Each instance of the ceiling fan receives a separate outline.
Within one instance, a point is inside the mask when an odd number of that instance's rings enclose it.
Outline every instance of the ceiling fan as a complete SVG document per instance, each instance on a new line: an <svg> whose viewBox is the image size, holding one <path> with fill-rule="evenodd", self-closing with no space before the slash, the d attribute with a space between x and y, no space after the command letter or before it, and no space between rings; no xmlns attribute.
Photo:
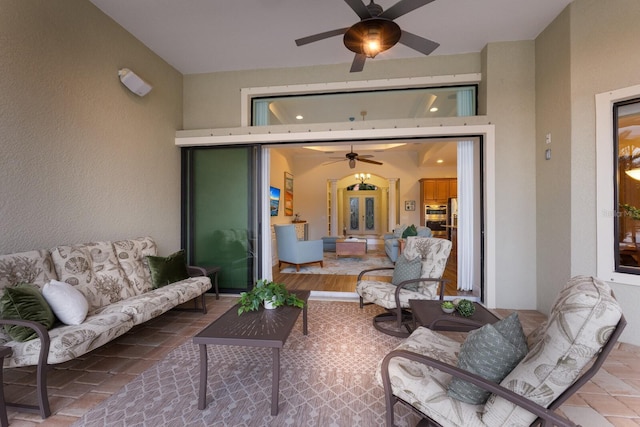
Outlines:
<svg viewBox="0 0 640 427"><path fill-rule="evenodd" d="M353 146L351 146L351 151L345 155L345 158L339 157L331 157L331 159L339 159L334 161L324 163L323 165L327 165L341 161L348 160L350 169L354 169L357 161L378 165L383 165L383 163L376 161L368 159L374 156L370 155L360 155L353 151Z"/></svg>
<svg viewBox="0 0 640 427"><path fill-rule="evenodd" d="M295 40L297 46L300 46L335 36L344 34L343 42L348 49L356 53L349 72L359 72L363 70L365 58L373 58L379 53L389 49L399 42L423 54L428 55L438 47L439 43L421 37L403 30L393 20L429 3L435 0L401 0L386 10L371 0L368 6L360 0L344 0L362 20L350 27L337 29L320 33Z"/></svg>

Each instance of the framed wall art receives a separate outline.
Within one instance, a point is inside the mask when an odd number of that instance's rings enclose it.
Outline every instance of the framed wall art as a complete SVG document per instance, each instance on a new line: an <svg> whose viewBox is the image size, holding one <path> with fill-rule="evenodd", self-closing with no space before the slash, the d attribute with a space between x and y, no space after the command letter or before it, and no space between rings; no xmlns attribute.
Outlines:
<svg viewBox="0 0 640 427"><path fill-rule="evenodd" d="M406 201L405 202L405 211L415 211L416 207L416 203L415 200L408 200Z"/></svg>
<svg viewBox="0 0 640 427"><path fill-rule="evenodd" d="M290 173L284 171L284 212L285 216L293 216L293 175Z"/></svg>

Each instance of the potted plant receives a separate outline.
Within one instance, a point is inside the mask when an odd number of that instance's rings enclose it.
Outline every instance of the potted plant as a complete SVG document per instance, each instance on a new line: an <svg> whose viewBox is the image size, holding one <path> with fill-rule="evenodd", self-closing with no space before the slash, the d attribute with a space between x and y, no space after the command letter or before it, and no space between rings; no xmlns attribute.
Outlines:
<svg viewBox="0 0 640 427"><path fill-rule="evenodd" d="M452 313L455 309L455 305L450 301L443 301L441 305L442 310L446 313Z"/></svg>
<svg viewBox="0 0 640 427"><path fill-rule="evenodd" d="M264 304L266 309L275 308L284 305L294 306L300 308L304 308L304 301L299 298L294 294L288 291L284 284L272 282L265 279L259 279L254 288L247 292L242 292L240 295L238 314L239 315L245 312L257 310L261 303Z"/></svg>
<svg viewBox="0 0 640 427"><path fill-rule="evenodd" d="M475 307L472 301L465 299L461 299L463 300L460 300L456 307L457 311L464 317L468 317L472 316L475 311Z"/></svg>

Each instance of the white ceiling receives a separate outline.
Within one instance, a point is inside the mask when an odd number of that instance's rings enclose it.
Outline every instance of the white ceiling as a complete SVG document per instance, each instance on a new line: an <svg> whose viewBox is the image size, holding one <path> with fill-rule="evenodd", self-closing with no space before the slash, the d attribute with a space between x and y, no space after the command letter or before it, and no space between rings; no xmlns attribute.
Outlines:
<svg viewBox="0 0 640 427"><path fill-rule="evenodd" d="M341 35L297 48L294 39L322 32L350 26L359 21L358 17L343 0L89 0L183 74L254 69L292 67L345 63L345 73L349 68L354 55L343 46ZM430 55L446 55L479 51L489 42L502 41L533 40L572 0L437 0L395 20L401 28L422 37L437 41L441 45ZM399 44L370 61L415 57L423 55ZM385 9L395 4L397 0L376 0Z"/></svg>

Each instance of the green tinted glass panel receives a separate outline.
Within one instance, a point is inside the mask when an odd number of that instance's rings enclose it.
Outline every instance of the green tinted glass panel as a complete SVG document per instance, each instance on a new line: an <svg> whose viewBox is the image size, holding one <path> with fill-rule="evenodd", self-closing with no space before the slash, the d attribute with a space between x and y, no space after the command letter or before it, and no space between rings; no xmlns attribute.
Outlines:
<svg viewBox="0 0 640 427"><path fill-rule="evenodd" d="M187 188L188 210L185 220L189 261L195 265L206 266L216 265L221 267L218 277L220 289L247 289L254 281L254 257L256 244L254 240L255 232L255 222L253 204L252 147L240 147L238 148L221 148L191 149L187 167L190 169Z"/></svg>

